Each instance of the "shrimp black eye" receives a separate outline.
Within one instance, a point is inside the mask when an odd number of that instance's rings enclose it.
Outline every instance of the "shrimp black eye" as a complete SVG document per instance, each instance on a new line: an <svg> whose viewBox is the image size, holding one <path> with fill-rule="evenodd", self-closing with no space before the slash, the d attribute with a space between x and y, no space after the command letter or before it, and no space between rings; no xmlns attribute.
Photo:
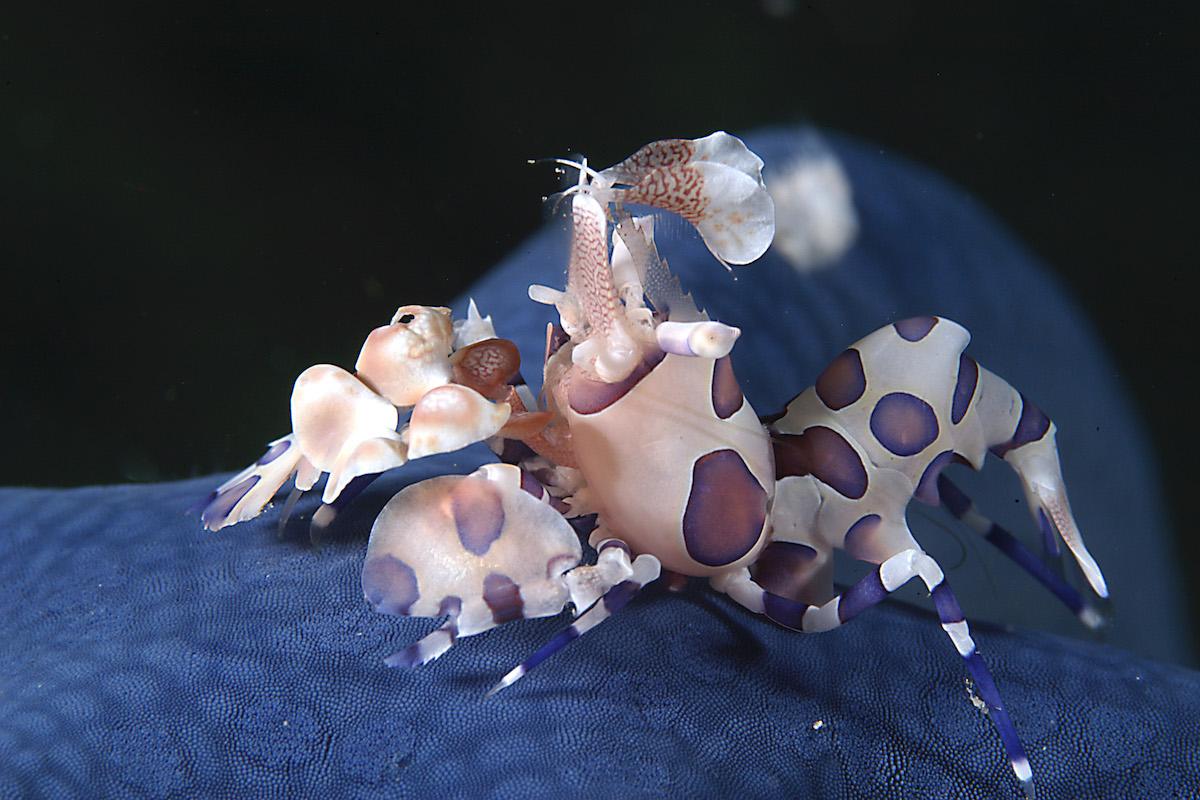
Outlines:
<svg viewBox="0 0 1200 800"><path fill-rule="evenodd" d="M411 322L415 319L415 315L411 314L404 314L396 321L400 324L407 324Z"/></svg>

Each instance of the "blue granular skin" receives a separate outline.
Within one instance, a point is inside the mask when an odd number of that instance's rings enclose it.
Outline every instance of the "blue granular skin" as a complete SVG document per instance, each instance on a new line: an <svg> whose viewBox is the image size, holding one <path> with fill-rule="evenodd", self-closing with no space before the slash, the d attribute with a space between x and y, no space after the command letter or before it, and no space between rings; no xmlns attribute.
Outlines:
<svg viewBox="0 0 1200 800"><path fill-rule="evenodd" d="M486 688L566 624L567 617L516 623L463 640L436 662L412 671L387 669L381 660L432 630L436 621L375 615L362 599L359 578L371 521L389 497L407 483L443 472L468 472L485 456L478 449L415 463L380 480L338 519L322 549L310 548L304 524L317 499L301 501L298 523L276 538L277 509L214 535L182 511L220 482L219 476L171 484L55 490L0 489L0 797L325 798L737 797L742 798L1020 798L994 726L971 704L962 663L918 592L916 609L893 600L828 634L806 636L779 629L696 583L680 595L650 588L616 616L492 699ZM922 510L912 517L918 539L944 563L1027 750L1042 798L1194 797L1200 774L1200 674L1165 662L1190 659L1183 608L1152 457L1134 415L1087 323L1038 264L969 199L934 176L861 144L829 137L854 185L862 232L841 266L802 277L772 254L732 279L691 239L671 243L671 266L714 317L744 329L733 357L745 396L761 412L772 412L811 382L848 343L890 321L929 312L949 316L974 331L973 353L1055 416L1075 513L1119 603L1107 646L1029 629L1076 631L1073 621L1027 578L976 542L960 549ZM474 297L526 354L526 376L534 382L546 317L523 296L529 282L562 282L563 232L555 229L532 239L476 286ZM1014 480L991 467L978 477L953 473L989 515L1036 542ZM782 162L810 133L779 129L748 140L769 165ZM985 622L1015 620L1011 632Z"/></svg>

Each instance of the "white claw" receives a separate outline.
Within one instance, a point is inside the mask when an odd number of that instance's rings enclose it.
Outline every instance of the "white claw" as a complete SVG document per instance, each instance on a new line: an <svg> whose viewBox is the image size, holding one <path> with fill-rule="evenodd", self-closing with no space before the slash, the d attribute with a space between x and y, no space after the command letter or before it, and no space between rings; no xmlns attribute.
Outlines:
<svg viewBox="0 0 1200 800"><path fill-rule="evenodd" d="M365 440L394 434L399 419L396 408L343 369L332 365L316 365L304 371L296 380L291 399L292 421L296 441L305 458L319 471L332 471L346 450L352 450Z"/></svg>
<svg viewBox="0 0 1200 800"><path fill-rule="evenodd" d="M477 392L465 386L452 384L436 388L423 396L414 408L408 425L405 429L409 460L433 454L453 451L495 435L509 418L512 408L507 404L492 403Z"/></svg>

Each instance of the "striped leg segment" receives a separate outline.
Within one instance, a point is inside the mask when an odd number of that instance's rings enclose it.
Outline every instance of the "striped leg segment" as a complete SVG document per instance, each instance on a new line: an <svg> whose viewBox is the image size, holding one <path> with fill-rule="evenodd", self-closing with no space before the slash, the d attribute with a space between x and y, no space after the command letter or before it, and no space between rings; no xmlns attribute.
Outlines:
<svg viewBox="0 0 1200 800"><path fill-rule="evenodd" d="M411 668L423 665L441 656L453 646L459 634L458 622L461 609L461 602L455 598L443 603L443 612L449 616L440 627L416 642L400 651L384 659L384 663L389 667L404 668Z"/></svg>
<svg viewBox="0 0 1200 800"><path fill-rule="evenodd" d="M920 578L931 593L943 628L966 663L980 697L987 703L990 717L996 725L1015 774L1023 786L1027 797L1033 797L1032 776L1028 760L1011 720L1004 708L988 668L977 652L957 600L945 582L942 570L929 554L910 548L890 557L848 589L823 605L809 605L766 591L751 578L746 569L713 578L712 585L749 610L764 615L781 626L804 633L823 632L837 627L884 600L887 596L914 578Z"/></svg>
<svg viewBox="0 0 1200 800"><path fill-rule="evenodd" d="M972 500L944 475L939 475L937 486L941 501L948 511L1025 570L1071 610L1086 627L1095 630L1103 626L1106 620L1103 613L1085 600L1078 590L1069 584L1063 575L1053 569L1008 531L978 512ZM1052 535L1051 539L1057 547L1057 537Z"/></svg>
<svg viewBox="0 0 1200 800"><path fill-rule="evenodd" d="M488 697L511 685L553 655L588 631L607 619L628 604L644 586L658 578L661 568L659 561L651 555L641 554L632 563L632 575L606 592L591 608L568 627L561 631L527 659L508 673L486 693Z"/></svg>
<svg viewBox="0 0 1200 800"><path fill-rule="evenodd" d="M565 578L571 603L576 615L581 615L594 605L604 595L615 586L631 578L634 573L630 547L624 542L614 538L604 538L594 544L598 554L596 565L576 567L566 574Z"/></svg>
<svg viewBox="0 0 1200 800"><path fill-rule="evenodd" d="M950 637L957 650L964 660L979 696L987 705L989 717L996 726L1015 774L1021 783L1027 798L1034 799L1035 793L1031 768L1022 744L1004 705L989 669L977 650L960 606L948 583L943 580L931 586L925 581L930 590L942 627Z"/></svg>

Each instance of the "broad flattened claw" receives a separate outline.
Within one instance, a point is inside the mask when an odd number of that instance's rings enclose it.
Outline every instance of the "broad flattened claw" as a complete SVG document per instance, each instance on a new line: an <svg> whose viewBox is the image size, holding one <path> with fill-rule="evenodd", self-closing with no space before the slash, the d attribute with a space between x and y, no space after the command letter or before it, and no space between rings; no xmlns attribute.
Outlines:
<svg viewBox="0 0 1200 800"><path fill-rule="evenodd" d="M219 487L206 502L201 512L201 520L207 529L214 531L257 516L286 482L296 471L303 457L292 434L273 441L266 452L258 461Z"/></svg>
<svg viewBox="0 0 1200 800"><path fill-rule="evenodd" d="M407 462L407 449L399 435L394 433L389 436L378 437L361 441L352 448L346 448L331 472L324 491L322 501L327 504L333 503L342 493L349 483L359 477L378 474L403 465Z"/></svg>
<svg viewBox="0 0 1200 800"><path fill-rule="evenodd" d="M507 421L511 412L510 405L493 403L469 387L453 384L435 388L423 396L414 408L408 425L404 431L408 447L409 460L433 454L457 450L495 435Z"/></svg>
<svg viewBox="0 0 1200 800"><path fill-rule="evenodd" d="M390 436L395 433L399 417L396 407L377 394L348 372L333 365L317 365L305 370L297 379L291 399L292 418L296 441L301 451L317 470L332 473L345 452L352 451L364 440Z"/></svg>

